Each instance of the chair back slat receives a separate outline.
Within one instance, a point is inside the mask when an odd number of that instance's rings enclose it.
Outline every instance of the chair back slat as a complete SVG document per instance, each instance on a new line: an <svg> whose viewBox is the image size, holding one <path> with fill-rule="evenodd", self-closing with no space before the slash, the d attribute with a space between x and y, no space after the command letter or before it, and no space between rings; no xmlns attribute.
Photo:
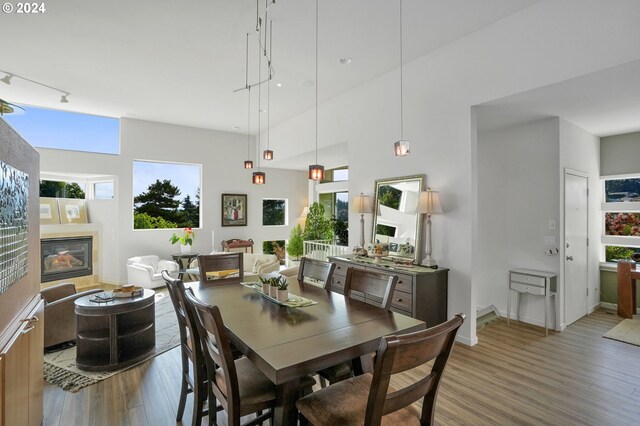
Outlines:
<svg viewBox="0 0 640 426"><path fill-rule="evenodd" d="M404 335L382 337L378 350L365 418L365 425L380 425L382 416L407 406L423 397L423 407L421 419L421 424L432 424L439 385L446 363L451 353L457 332L464 320L464 314L457 314L451 320L431 328L417 332ZM430 371L425 371L424 375L411 384L389 393L389 384L392 375L401 372L406 371L427 363L435 359ZM417 370L413 375L419 374Z"/></svg>
<svg viewBox="0 0 640 426"><path fill-rule="evenodd" d="M391 305L393 293L398 280L398 276L357 268L349 267L346 274L344 290L344 294L348 297L366 302L383 308L384 309L389 309Z"/></svg>
<svg viewBox="0 0 640 426"><path fill-rule="evenodd" d="M320 285L326 289L330 288L332 276L336 265L332 262L327 262L315 259L303 257L301 259L297 278L300 284L307 283L315 285Z"/></svg>
<svg viewBox="0 0 640 426"><path fill-rule="evenodd" d="M200 281L215 281L220 284L226 284L244 281L243 256L242 252L233 253L228 253L203 255L198 256L198 264L200 272ZM239 272L226 275L224 274L236 269Z"/></svg>
<svg viewBox="0 0 640 426"><path fill-rule="evenodd" d="M196 315L198 328L207 368L210 378L217 369L221 368L224 376L226 393L215 380L210 380L210 388L221 404L230 415L239 418L240 397L237 372L231 349L231 344L228 338L220 312L217 306L212 306L198 300L191 289L187 289L185 294L187 303L192 306ZM239 412L234 414L234 410Z"/></svg>

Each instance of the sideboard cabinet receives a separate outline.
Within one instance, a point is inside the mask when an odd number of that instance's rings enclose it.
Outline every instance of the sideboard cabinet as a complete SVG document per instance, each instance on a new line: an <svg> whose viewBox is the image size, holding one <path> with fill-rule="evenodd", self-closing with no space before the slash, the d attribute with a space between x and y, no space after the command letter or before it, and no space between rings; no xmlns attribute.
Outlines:
<svg viewBox="0 0 640 426"><path fill-rule="evenodd" d="M409 267L399 266L390 261L384 260L379 264L373 263L373 259L366 257L357 257L353 255L329 256L329 261L336 264L331 285L331 290L339 293L343 292L347 269L349 267L365 269L397 275L398 281L393 296L391 311L403 314L425 321L429 328L447 320L447 313L448 269L434 269L417 266Z"/></svg>

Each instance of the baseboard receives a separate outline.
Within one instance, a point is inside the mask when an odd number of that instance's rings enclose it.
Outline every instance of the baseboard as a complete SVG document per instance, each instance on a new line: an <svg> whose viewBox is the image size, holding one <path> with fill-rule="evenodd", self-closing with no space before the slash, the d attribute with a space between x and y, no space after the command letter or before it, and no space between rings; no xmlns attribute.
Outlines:
<svg viewBox="0 0 640 426"><path fill-rule="evenodd" d="M602 308L609 310L617 311L617 304L604 302L600 302L599 306ZM640 308L637 308L636 311L636 315L640 315Z"/></svg>
<svg viewBox="0 0 640 426"><path fill-rule="evenodd" d="M494 305L490 305L482 308L477 308L476 314L476 318L479 318L489 313L494 312L497 317L501 316L499 311L497 307Z"/></svg>
<svg viewBox="0 0 640 426"><path fill-rule="evenodd" d="M458 335L456 338L456 342L469 346L473 346L477 344L478 340L477 336L472 339L469 338L465 336Z"/></svg>

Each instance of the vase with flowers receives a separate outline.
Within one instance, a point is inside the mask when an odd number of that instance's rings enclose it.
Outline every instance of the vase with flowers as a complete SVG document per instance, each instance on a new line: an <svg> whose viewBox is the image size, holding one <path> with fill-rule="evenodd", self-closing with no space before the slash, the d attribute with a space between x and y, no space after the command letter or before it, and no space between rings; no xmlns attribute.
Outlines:
<svg viewBox="0 0 640 426"><path fill-rule="evenodd" d="M189 254L191 250L192 243L195 235L191 227L186 227L188 228L184 228L181 235L175 233L171 236L170 240L172 244L180 242L181 252L183 254Z"/></svg>

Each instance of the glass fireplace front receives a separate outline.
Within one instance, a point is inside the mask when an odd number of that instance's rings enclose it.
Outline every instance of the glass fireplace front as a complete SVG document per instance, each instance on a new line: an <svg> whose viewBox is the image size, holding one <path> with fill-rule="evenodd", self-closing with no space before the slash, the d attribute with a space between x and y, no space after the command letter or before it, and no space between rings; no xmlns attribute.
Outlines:
<svg viewBox="0 0 640 426"><path fill-rule="evenodd" d="M41 239L41 282L46 282L88 275L92 275L92 236L86 237L73 237Z"/></svg>

